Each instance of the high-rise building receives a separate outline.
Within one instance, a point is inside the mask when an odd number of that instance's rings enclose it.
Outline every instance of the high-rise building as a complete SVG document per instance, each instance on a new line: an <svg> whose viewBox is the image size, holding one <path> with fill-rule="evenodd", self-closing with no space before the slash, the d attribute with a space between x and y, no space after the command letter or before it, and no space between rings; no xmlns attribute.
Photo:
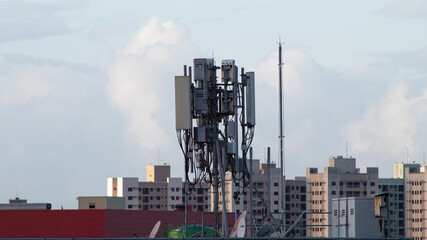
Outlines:
<svg viewBox="0 0 427 240"><path fill-rule="evenodd" d="M405 169L408 168L411 170L409 171L413 171L417 172L421 166L420 164L416 163L405 163L401 162L403 163L398 163L394 164L394 178L404 179L405 177Z"/></svg>
<svg viewBox="0 0 427 240"><path fill-rule="evenodd" d="M307 194L307 237L331 237L331 221L330 214L333 198L346 197L360 197L371 196L376 194L378 186L378 168L367 168L366 173L361 173L359 168L356 168L356 159L351 157L349 158L344 158L340 156L329 158L329 166L324 168L324 173L319 173L317 168L307 168L306 174Z"/></svg>
<svg viewBox="0 0 427 240"><path fill-rule="evenodd" d="M294 179L285 180L285 192L284 201L285 205L283 211L281 208L281 193L280 168L277 168L275 163L267 164L255 159L253 162L252 176L253 196L253 203L250 202L250 190L249 185L246 189L237 188L231 178L231 173L227 173L226 178L226 202L227 212L240 213L244 210L247 210L247 225L250 226L254 224L260 227L268 221L268 217L267 213L269 210L275 219L281 219L281 213L284 212L285 220L285 229L288 229L306 208L306 184L305 177L297 177ZM305 227L305 215L298 226L290 234L294 237L305 237L306 233ZM254 222L250 223L251 216L250 212L251 204L253 211L253 218ZM222 199L220 194L220 203L219 207L222 211ZM248 169L250 165L248 161L247 165ZM238 192L241 194L236 194Z"/></svg>
<svg viewBox="0 0 427 240"><path fill-rule="evenodd" d="M134 177L119 177L115 178L107 178L107 197L125 197L125 209L134 210L139 209L139 203L138 182L138 178Z"/></svg>
<svg viewBox="0 0 427 240"><path fill-rule="evenodd" d="M128 178L122 177L112 178L108 178L107 183L107 197L123 197L125 200L125 209L132 210L155 210L159 211L170 210L175 210L178 205L184 205L185 188L182 178L170 178L170 166L166 165L151 165L147 167L147 181L139 182L137 178ZM197 184L191 193L188 197L187 205L191 206L190 211L210 211L210 193L208 190L210 185L201 183L203 184Z"/></svg>
<svg viewBox="0 0 427 240"><path fill-rule="evenodd" d="M247 219L251 219L249 210L252 205L254 216L254 223L260 227L264 224L267 217L268 207L274 217L280 219L281 215L280 214L280 169L276 168L276 164L271 163L269 168L267 163L260 163L259 160L253 160L252 180L253 192L253 203L250 202L250 191L249 186L244 189L240 188L237 188L232 179L232 173L226 173L226 197L225 195L227 212L233 212L240 213L244 210L248 211ZM220 203L219 208L222 212L222 192L219 193L220 199ZM250 164L246 163L249 169Z"/></svg>
<svg viewBox="0 0 427 240"><path fill-rule="evenodd" d="M406 199L405 203L406 219L406 236L415 240L427 239L427 230L426 226L427 212L426 208L427 202L426 192L427 188L426 184L427 178L427 174L426 167L421 167L419 164L418 167L408 167L404 168L405 175L404 177L405 183Z"/></svg>
<svg viewBox="0 0 427 240"><path fill-rule="evenodd" d="M289 179L285 180L285 210L284 208L285 216L285 229L289 229L303 212L306 211L306 177L295 177L295 179ZM306 219L307 215L304 214L302 218L295 229L290 233L292 237L306 237Z"/></svg>
<svg viewBox="0 0 427 240"><path fill-rule="evenodd" d="M404 187L405 183L404 179L398 178L380 178L378 181L378 193L388 193L388 202L387 200L389 214L388 229L388 236L392 238L405 238L405 192Z"/></svg>

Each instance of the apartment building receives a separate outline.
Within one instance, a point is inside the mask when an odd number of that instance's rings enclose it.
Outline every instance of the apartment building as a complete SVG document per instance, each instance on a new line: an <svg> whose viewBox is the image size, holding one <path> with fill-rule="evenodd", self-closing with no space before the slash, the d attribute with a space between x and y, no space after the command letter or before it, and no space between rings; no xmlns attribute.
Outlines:
<svg viewBox="0 0 427 240"><path fill-rule="evenodd" d="M133 209L135 210L140 209L139 201L138 184L138 178L134 177L119 177L115 178L107 178L107 197L123 197L125 200L125 209Z"/></svg>
<svg viewBox="0 0 427 240"><path fill-rule="evenodd" d="M156 211L175 210L177 206L185 204L185 186L181 178L170 178L170 166L166 165L149 165L147 168L147 181L139 182L137 178L128 178L122 177L112 178L108 178L107 183L107 197L123 197L125 200L125 209L130 210L152 210ZM189 196L187 196L187 204L191 206L190 211L210 211L210 193L208 190L210 185L206 184L197 184Z"/></svg>
<svg viewBox="0 0 427 240"><path fill-rule="evenodd" d="M388 236L392 238L405 238L405 193L404 188L405 183L404 179L400 178L380 178L378 181L378 193L389 193L388 198L389 219L388 232Z"/></svg>
<svg viewBox="0 0 427 240"><path fill-rule="evenodd" d="M213 211L211 208L211 185L205 182L202 182L197 184L193 187L191 192L187 195L187 206L189 206L191 211L209 212ZM183 205L185 202L185 182L182 182L182 203Z"/></svg>
<svg viewBox="0 0 427 240"><path fill-rule="evenodd" d="M426 167L422 167L418 165L418 167L408 167L404 168L405 174L404 178L405 182L406 199L405 203L406 219L406 237L411 238L415 240L427 239L427 229L426 225L427 213L426 202L427 198L426 187L427 174Z"/></svg>
<svg viewBox="0 0 427 240"><path fill-rule="evenodd" d="M361 173L359 168L356 168L356 159L351 157L347 158L340 156L329 158L329 166L324 168L324 173L319 173L317 168L307 168L306 172L307 200L307 237L331 237L331 217L330 217L332 198L349 197L362 197L375 195L378 189L378 168L367 168L366 173Z"/></svg>
<svg viewBox="0 0 427 240"><path fill-rule="evenodd" d="M251 219L249 211L252 203L255 224L260 226L264 223L267 216L268 207L275 218L280 218L280 173L280 169L276 168L276 164L272 163L269 165L266 163L262 163L256 158L253 162L252 178L253 192L253 203L250 202L250 193L249 186L243 189L242 187L236 187L232 179L232 174L227 172L226 177L225 194L227 212L233 212L240 213L244 210L248 211L248 219ZM222 192L219 193L220 199L220 205L219 206L221 212L222 210ZM249 159L247 165L249 169Z"/></svg>
<svg viewBox="0 0 427 240"><path fill-rule="evenodd" d="M306 177L295 177L295 179L289 179L285 180L285 210L284 208L285 216L285 229L289 229L289 228L306 209ZM306 237L306 221L307 215L304 214L302 219L294 230L291 234L294 237Z"/></svg>
<svg viewBox="0 0 427 240"><path fill-rule="evenodd" d="M281 208L281 191L280 170L275 163L268 164L266 163L260 163L259 159L254 159L252 172L253 202L250 202L250 191L249 186L244 189L236 187L232 179L231 173L226 173L226 183L225 187L226 193L225 197L226 201L227 212L241 213L244 209L248 211L247 220L247 225L250 226L250 221L251 217L249 211L252 204L254 222L252 223L260 227L268 220L267 212L271 211L273 217L277 219L281 219L281 213L284 212L285 222L285 229L289 228L299 216L302 212L306 210L306 184L305 177L297 177L294 179L285 180L284 188L285 192L284 202L285 204L284 209ZM305 222L305 215L300 224L291 234L294 237L306 237ZM220 211L222 211L222 195L220 191L219 195L220 197ZM249 169L250 164L248 159L247 165Z"/></svg>

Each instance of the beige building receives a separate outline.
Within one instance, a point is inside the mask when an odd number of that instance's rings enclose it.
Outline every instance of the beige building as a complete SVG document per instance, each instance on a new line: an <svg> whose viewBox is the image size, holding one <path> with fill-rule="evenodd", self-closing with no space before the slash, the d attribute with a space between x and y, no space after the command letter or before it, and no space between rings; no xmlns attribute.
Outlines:
<svg viewBox="0 0 427 240"><path fill-rule="evenodd" d="M132 210L136 210L140 209L139 201L138 186L138 178L134 177L119 177L115 178L107 178L107 197L123 197L125 200L125 209Z"/></svg>
<svg viewBox="0 0 427 240"><path fill-rule="evenodd" d="M360 197L371 196L376 194L378 186L378 168L367 168L366 173L361 173L359 168L356 168L356 158L344 158L340 156L329 158L329 166L324 168L324 173L319 173L317 168L307 168L306 174L307 196L307 237L331 237L331 228L327 225L331 225L330 211L333 198L345 197Z"/></svg>
<svg viewBox="0 0 427 240"><path fill-rule="evenodd" d="M427 239L427 229L426 225L427 217L427 205L426 201L427 199L426 186L427 176L426 167L421 167L419 164L417 169L415 166L407 167L405 169L405 181L406 199L405 203L406 219L406 230L405 228L406 237L414 239L414 240Z"/></svg>
<svg viewBox="0 0 427 240"><path fill-rule="evenodd" d="M250 221L251 217L249 212L251 203L254 213L254 223L259 228L268 221L267 211L269 207L274 218L281 219L281 213L284 212L285 222L285 228L289 228L302 212L306 210L306 182L305 177L297 177L294 179L285 180L285 196L284 201L285 205L285 209L281 210L281 195L280 168L277 168L275 163L271 163L269 168L267 163L262 163L258 160L253 160L253 172L252 176L253 186L253 203L250 202L250 191L249 187L244 189L243 194L241 189L237 189L231 178L231 173L227 173L226 177L226 202L227 212L240 214L243 210L248 210L247 221L247 225L250 226ZM291 233L293 237L306 237L306 232L305 227L298 227ZM220 191L219 207L222 212L222 195ZM305 217L303 219L300 226L305 226ZM235 195L238 191L242 194Z"/></svg>
<svg viewBox="0 0 427 240"><path fill-rule="evenodd" d="M170 177L170 166L168 165L148 165L146 168L147 171L146 172L147 182L165 182L168 180L166 179Z"/></svg>
<svg viewBox="0 0 427 240"><path fill-rule="evenodd" d="M397 179L404 179L405 177L405 169L408 168L412 171L416 172L419 171L420 167L420 164L414 163L402 163L404 162L400 163L394 164L394 178Z"/></svg>
<svg viewBox="0 0 427 240"><path fill-rule="evenodd" d="M125 201L125 209L132 210L175 210L179 205L183 205L185 201L184 184L181 178L170 178L170 166L166 165L151 165L147 167L147 181L139 183L138 178L126 178L122 177L114 178L108 178L107 183L107 196L112 197L123 197ZM210 199L209 184L197 184L194 189L188 197L188 205L191 205L190 211L210 211Z"/></svg>
<svg viewBox="0 0 427 240"><path fill-rule="evenodd" d="M125 209L125 198L123 197L116 197L96 196L82 196L77 198L78 202L78 209Z"/></svg>

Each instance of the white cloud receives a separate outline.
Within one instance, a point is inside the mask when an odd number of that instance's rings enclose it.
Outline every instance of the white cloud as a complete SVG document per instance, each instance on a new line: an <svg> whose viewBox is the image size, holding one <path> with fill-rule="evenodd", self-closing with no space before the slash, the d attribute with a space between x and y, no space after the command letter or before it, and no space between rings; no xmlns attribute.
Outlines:
<svg viewBox="0 0 427 240"><path fill-rule="evenodd" d="M0 74L0 85L2 86L0 89L0 104L7 105L22 104L31 101L44 98L51 92L55 90L56 86L51 77L59 69L55 69L51 66L47 65L43 66L23 65L13 66L9 64L2 64Z"/></svg>
<svg viewBox="0 0 427 240"><path fill-rule="evenodd" d="M68 33L73 31L64 20L56 15L60 12L74 10L83 7L86 3L83 1L58 1L47 4L43 4L16 0L18 1L0 1L0 41L10 41L28 39L33 39Z"/></svg>
<svg viewBox="0 0 427 240"><path fill-rule="evenodd" d="M420 156L425 149L427 116L426 95L427 89L425 63L427 59L427 52L423 49L411 52L374 54L363 57L358 64L344 72L338 72L321 66L303 52L295 49L285 51L283 55L285 63L283 67L285 106L285 136L286 172L289 176L303 175L306 167L322 167L326 165L327 157L335 155L345 155L347 140L349 144L348 153L358 159L358 166L378 166L386 177L391 175L393 162L404 160L407 146L415 160L420 161ZM257 128L254 144L261 157L263 148L269 146L273 148L273 154L278 147L278 68L277 53L270 55L255 68L257 84Z"/></svg>
<svg viewBox="0 0 427 240"><path fill-rule="evenodd" d="M174 133L174 102L173 83L174 76L182 74L182 64L191 63L191 59L195 56L195 49L189 40L185 28L173 22L160 23L157 18L152 18L147 25L141 28L135 38L131 40L115 60L109 71L110 79L109 92L112 103L118 107L127 120L129 137L137 143L142 151L162 149L168 146Z"/></svg>
<svg viewBox="0 0 427 240"><path fill-rule="evenodd" d="M395 161L404 160L404 153L407 148L415 152L424 151L427 133L425 123L427 120L427 89L420 96L409 96L408 91L408 85L400 83L391 86L385 95L380 97L370 108L366 110L361 118L348 124L346 131L347 138L351 139L353 152L358 153L368 152L373 156L382 156L378 161L383 163L385 159L394 159ZM420 161L419 154L417 161Z"/></svg>
<svg viewBox="0 0 427 240"><path fill-rule="evenodd" d="M426 18L427 16L427 2L422 0L402 0L383 8L378 12L379 14L391 17L402 18Z"/></svg>

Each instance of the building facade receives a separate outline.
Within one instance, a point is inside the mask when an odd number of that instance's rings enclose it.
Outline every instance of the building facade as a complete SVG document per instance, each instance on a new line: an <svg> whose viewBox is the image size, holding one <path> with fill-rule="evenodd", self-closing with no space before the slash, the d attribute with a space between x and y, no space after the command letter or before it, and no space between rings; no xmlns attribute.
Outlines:
<svg viewBox="0 0 427 240"><path fill-rule="evenodd" d="M329 166L325 168L323 173L319 173L317 168L307 168L306 174L307 196L307 237L331 237L331 220L330 216L332 200L333 198L348 197L360 197L373 196L378 191L378 168L367 168L366 173L361 173L359 168L356 168L356 158L345 158L341 156L329 158Z"/></svg>
<svg viewBox="0 0 427 240"><path fill-rule="evenodd" d="M185 186L181 178L170 178L170 166L166 165L151 165L147 167L147 181L139 182L138 178L128 178L122 177L112 178L108 178L107 183L107 197L123 197L125 200L125 209L130 210L137 210L170 211L174 210L179 206L185 204ZM210 197L209 184L201 184L197 184L187 197L187 203L190 207L189 211L199 211L210 212Z"/></svg>
<svg viewBox="0 0 427 240"><path fill-rule="evenodd" d="M405 203L406 219L406 237L411 238L415 240L427 239L427 205L426 201L427 199L426 186L427 176L426 167L419 167L417 168L413 167L409 167L405 168L405 183L406 199Z"/></svg>
<svg viewBox="0 0 427 240"><path fill-rule="evenodd" d="M389 193L388 198L389 222L388 229L389 227L388 236L392 238L404 238L405 236L405 183L404 179L398 178L380 178L378 184L378 193Z"/></svg>

